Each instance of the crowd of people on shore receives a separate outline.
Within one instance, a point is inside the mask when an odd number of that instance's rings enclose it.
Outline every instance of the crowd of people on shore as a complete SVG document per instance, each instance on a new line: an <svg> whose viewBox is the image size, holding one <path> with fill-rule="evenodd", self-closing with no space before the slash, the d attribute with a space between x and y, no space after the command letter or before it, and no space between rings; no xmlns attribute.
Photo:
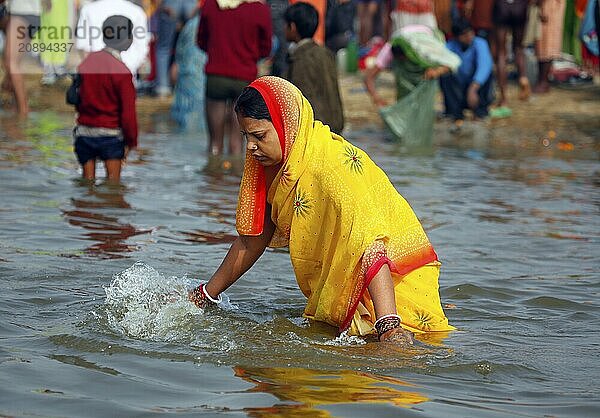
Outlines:
<svg viewBox="0 0 600 418"><path fill-rule="evenodd" d="M532 94L544 94L550 90L551 81L568 81L572 84L592 82L594 74L598 75L598 40L596 32L599 16L597 1L555 0L424 0L404 1L398 0L392 8L381 7L385 11L379 22L384 37L372 36L373 32L361 34L360 55L364 55L365 81L369 93L374 103L382 107L388 105L380 97L375 87L375 78L379 72L387 68L393 69L397 85L398 102L393 109L384 108L382 116L392 130L400 136L410 136L411 127L406 124L417 116L404 111L404 121L398 116L413 101L427 101L425 108L430 109L433 105L432 96L423 93L423 85L433 78L438 78L445 105L444 115L454 121L452 131L459 131L465 119L464 111L468 109L475 120L489 117L507 117L512 113L507 88L509 77L514 75L519 88L518 100L526 101ZM444 53L444 49L455 54L460 60L458 65ZM366 31L374 25L364 25Z"/></svg>
<svg viewBox="0 0 600 418"><path fill-rule="evenodd" d="M590 79L581 68L594 72L598 70L598 0L310 0L289 4L287 0L22 0L0 0L0 30L4 35L4 69L3 90L12 94L19 115L27 115L29 108L21 63L27 53L39 56L42 70L41 84L49 85L77 70L83 58L106 47L102 30L106 18L115 15L126 17L132 24L132 45L118 56L130 72L136 95L173 99L171 115L181 126L194 129L207 127L210 139L209 154L243 154L242 140L231 107L242 89L260 74L272 74L286 78L299 87L312 104L317 118L339 133L344 129L344 116L338 81L338 72L356 65L363 71L366 91L393 132L401 138L430 136L432 119L407 112L412 102L420 103L422 109L432 109L438 85L443 95L445 116L453 120L456 130L462 125L467 110L476 119L494 115L510 115L507 87L509 77L514 74L519 87L518 99L525 100L533 93L546 93L550 87L550 80L568 77L574 82ZM378 92L376 80L378 73L391 69L395 75L397 104L386 103ZM578 66L552 66L553 61L564 59L564 51L571 53ZM535 58L537 69L529 65ZM512 62L516 71L508 71Z"/></svg>

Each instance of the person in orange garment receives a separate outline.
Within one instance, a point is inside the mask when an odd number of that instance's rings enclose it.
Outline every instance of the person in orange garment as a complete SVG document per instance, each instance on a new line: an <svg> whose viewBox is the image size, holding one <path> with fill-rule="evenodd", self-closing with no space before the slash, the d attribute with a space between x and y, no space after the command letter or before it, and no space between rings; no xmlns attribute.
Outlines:
<svg viewBox="0 0 600 418"><path fill-rule="evenodd" d="M538 58L538 62L539 72L538 81L534 89L535 94L546 93L550 90L549 76L552 66L552 61L560 57L561 53L564 21L564 16L566 5L566 0L537 0L540 10L541 34L536 47L536 51Z"/></svg>

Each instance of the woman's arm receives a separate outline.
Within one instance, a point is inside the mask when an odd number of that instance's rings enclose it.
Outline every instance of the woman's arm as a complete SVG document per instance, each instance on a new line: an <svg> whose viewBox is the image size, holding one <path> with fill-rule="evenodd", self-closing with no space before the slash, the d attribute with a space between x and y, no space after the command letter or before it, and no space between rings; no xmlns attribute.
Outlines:
<svg viewBox="0 0 600 418"><path fill-rule="evenodd" d="M375 67L370 68L365 71L364 79L364 83L368 93L370 97L374 104L378 107L386 106L387 105L386 101L382 99L379 95L377 91L375 82L377 77L382 70L377 66L373 66Z"/></svg>
<svg viewBox="0 0 600 418"><path fill-rule="evenodd" d="M220 293L224 291L236 281L258 260L265 250L271 239L275 230L275 226L271 219L270 212L271 214L270 205L267 205L263 232L260 236L238 236L233 243L224 259L219 267L205 286L205 291L213 298L217 298Z"/></svg>
<svg viewBox="0 0 600 418"><path fill-rule="evenodd" d="M445 66L439 66L437 67L431 67L426 69L424 73L423 78L426 80L430 80L438 78L443 75L449 72L450 72L450 68Z"/></svg>

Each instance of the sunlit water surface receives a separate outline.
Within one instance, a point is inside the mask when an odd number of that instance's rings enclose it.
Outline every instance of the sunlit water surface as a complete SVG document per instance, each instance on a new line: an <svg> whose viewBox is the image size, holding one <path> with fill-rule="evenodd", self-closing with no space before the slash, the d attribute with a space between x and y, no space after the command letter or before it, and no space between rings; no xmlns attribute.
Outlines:
<svg viewBox="0 0 600 418"><path fill-rule="evenodd" d="M416 153L385 142L378 130L354 131L348 138L371 154L418 213L444 265L439 287L448 317L458 332L424 339L409 350L354 337L337 336L334 329L302 319L304 299L296 285L287 252L267 251L258 264L227 292L222 308L201 312L185 300L188 287L210 277L235 235L234 217L239 179L235 160L228 171L207 161L205 133L181 134L162 119L145 121L141 142L144 152L133 157L124 171L123 186L87 185L78 180L78 168L71 150L70 116L42 112L23 125L4 117L0 137L0 393L0 416L96 417L165 415L284 416L392 417L600 416L599 305L600 204L598 155L591 147L564 152L539 144L498 146L489 132Z"/></svg>

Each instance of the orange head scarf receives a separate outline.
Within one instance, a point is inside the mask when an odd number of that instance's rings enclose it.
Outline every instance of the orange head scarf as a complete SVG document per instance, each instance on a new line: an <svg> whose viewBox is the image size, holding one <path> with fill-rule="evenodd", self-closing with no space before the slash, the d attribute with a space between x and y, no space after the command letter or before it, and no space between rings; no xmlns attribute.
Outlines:
<svg viewBox="0 0 600 418"><path fill-rule="evenodd" d="M302 105L302 95L298 88L289 82L281 78L272 76L265 76L254 81L248 86L257 90L266 103L273 124L278 135L282 152L282 165L286 160L298 132L300 116L300 112ZM241 235L257 236L263 232L267 194L264 167L252 157L251 152L247 150L243 176L240 188L236 218L236 231Z"/></svg>

